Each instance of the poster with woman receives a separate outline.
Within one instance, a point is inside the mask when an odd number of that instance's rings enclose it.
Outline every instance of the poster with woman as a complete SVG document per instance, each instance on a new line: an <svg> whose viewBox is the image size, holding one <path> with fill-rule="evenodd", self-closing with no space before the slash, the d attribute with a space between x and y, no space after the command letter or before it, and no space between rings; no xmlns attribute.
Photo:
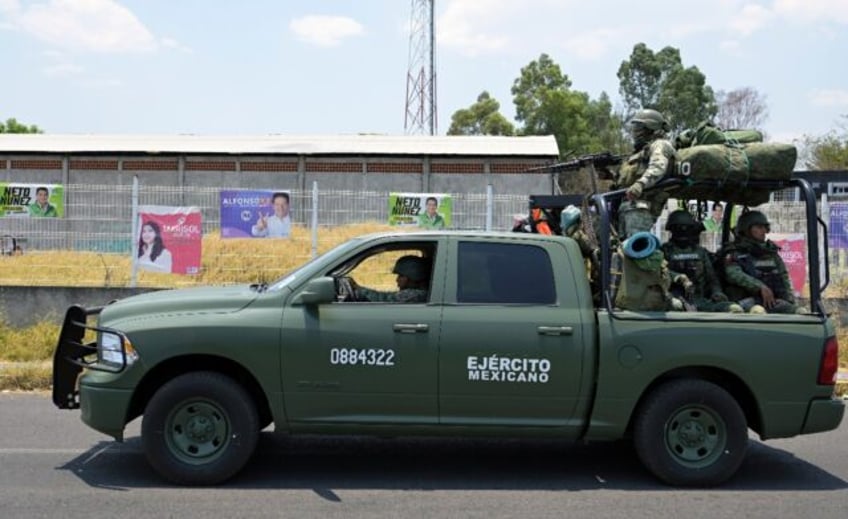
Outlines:
<svg viewBox="0 0 848 519"><path fill-rule="evenodd" d="M201 215L199 208L195 207L139 206L137 222L138 235L134 253L134 265L139 269L153 272L183 274L191 275L199 273L201 261L202 234Z"/></svg>
<svg viewBox="0 0 848 519"><path fill-rule="evenodd" d="M771 233L767 237L780 248L778 253L786 266L795 295L798 296L802 294L807 277L807 244L805 235L798 233Z"/></svg>

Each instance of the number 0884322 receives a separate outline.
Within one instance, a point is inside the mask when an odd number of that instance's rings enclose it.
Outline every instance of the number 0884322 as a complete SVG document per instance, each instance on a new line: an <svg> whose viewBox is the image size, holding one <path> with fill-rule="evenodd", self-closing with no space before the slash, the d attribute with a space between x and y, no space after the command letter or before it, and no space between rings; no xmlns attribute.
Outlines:
<svg viewBox="0 0 848 519"><path fill-rule="evenodd" d="M330 364L335 365L354 365L377 366L394 366L395 351L391 350L368 348L369 349L349 348L332 348L330 351Z"/></svg>

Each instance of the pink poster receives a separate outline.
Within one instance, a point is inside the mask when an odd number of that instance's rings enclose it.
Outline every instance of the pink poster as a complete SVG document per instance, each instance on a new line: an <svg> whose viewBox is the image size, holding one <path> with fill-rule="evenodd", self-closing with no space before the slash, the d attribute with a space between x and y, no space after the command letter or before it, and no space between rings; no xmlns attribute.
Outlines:
<svg viewBox="0 0 848 519"><path fill-rule="evenodd" d="M780 248L779 254L785 263L790 276L791 282L796 296L800 295L803 290L807 277L807 256L806 239L804 234L772 233L767 237Z"/></svg>
<svg viewBox="0 0 848 519"><path fill-rule="evenodd" d="M200 271L202 237L201 214L197 207L140 206L138 215L139 233L135 260L139 269L155 272L195 275Z"/></svg>

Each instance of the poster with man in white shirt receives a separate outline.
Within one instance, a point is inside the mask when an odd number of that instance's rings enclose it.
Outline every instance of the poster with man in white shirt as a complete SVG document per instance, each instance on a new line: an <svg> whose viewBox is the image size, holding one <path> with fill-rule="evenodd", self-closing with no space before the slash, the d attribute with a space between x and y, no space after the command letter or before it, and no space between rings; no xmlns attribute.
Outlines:
<svg viewBox="0 0 848 519"><path fill-rule="evenodd" d="M281 191L273 193L271 201L271 210L263 211L258 211L258 218L251 228L251 234L255 237L288 237L291 231L290 204L290 193Z"/></svg>

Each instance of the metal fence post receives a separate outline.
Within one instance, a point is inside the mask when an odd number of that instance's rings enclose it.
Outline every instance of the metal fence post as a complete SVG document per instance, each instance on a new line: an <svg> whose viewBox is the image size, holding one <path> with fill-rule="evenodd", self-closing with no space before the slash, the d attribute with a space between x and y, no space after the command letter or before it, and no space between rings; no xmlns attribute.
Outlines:
<svg viewBox="0 0 848 519"><path fill-rule="evenodd" d="M312 241L311 256L313 259L317 257L318 251L318 185L317 181L313 181L312 196L312 203L311 226L312 233L311 240Z"/></svg>
<svg viewBox="0 0 848 519"><path fill-rule="evenodd" d="M485 230L488 232L492 232L493 222L494 202L493 197L493 187L491 183L487 184L486 193L486 211Z"/></svg>
<svg viewBox="0 0 848 519"><path fill-rule="evenodd" d="M830 251L824 249L824 240L820 238L818 241L819 247L819 252L820 264L818 267L818 273L820 281L820 286L824 286L825 261L830 261ZM823 189L821 196L821 218L829 227L830 223L830 208L828 195ZM839 266L839 253L838 250L834 258L838 268ZM820 229L818 225L816 229Z"/></svg>
<svg viewBox="0 0 848 519"><path fill-rule="evenodd" d="M137 228L138 222L138 205L139 189L138 176L134 174L133 179L131 197L132 212L131 215L131 234L130 238L131 248L131 272L130 287L134 289L137 285L137 263L136 259L138 255L138 243L136 239L140 230Z"/></svg>

